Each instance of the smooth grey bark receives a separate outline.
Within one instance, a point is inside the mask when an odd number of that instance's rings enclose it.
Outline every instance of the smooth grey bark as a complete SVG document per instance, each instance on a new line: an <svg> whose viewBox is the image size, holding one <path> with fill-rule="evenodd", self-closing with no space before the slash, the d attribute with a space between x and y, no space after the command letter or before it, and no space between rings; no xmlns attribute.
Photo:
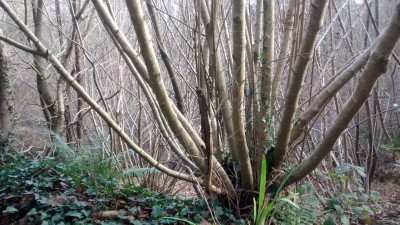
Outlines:
<svg viewBox="0 0 400 225"><path fill-rule="evenodd" d="M259 123L258 123L256 115L258 115L259 110L258 103L258 93L256 90L256 77L258 76L258 72L261 44L262 21L263 19L263 0L257 0L256 18L254 22L254 27L253 32L248 31L247 39L248 43L246 44L248 53L247 54L248 67L247 80L246 102L245 111L246 109L245 115L247 126L246 124L247 141L249 149L254 149L257 143L257 131ZM246 24L248 27L249 31L251 27L251 17L249 11L249 7L247 7L246 12ZM255 167L253 167L253 171L256 171ZM256 181L258 179L255 177Z"/></svg>
<svg viewBox="0 0 400 225"><path fill-rule="evenodd" d="M165 86L161 77L161 72L159 67L157 58L154 51L149 31L145 23L140 1L134 0L126 0L127 7L128 7L132 22L134 26L143 57L143 59L147 69L149 77L149 83L162 112L165 116L171 129L178 137L181 143L187 150L196 163L200 165L206 165L202 157L202 151L193 141L182 126L177 117L177 116L172 107Z"/></svg>
<svg viewBox="0 0 400 225"><path fill-rule="evenodd" d="M274 115L274 110L275 110L278 102L278 93L280 86L281 78L284 71L285 65L289 58L289 50L290 44L292 40L293 29L294 17L294 11L296 3L296 0L290 0L286 14L285 23L284 21L285 26L284 31L283 38L281 43L279 55L276 64L272 83L271 104L271 111ZM270 116L274 117L276 116L272 115ZM272 118L272 123L274 120Z"/></svg>
<svg viewBox="0 0 400 225"><path fill-rule="evenodd" d="M113 41L118 43L123 51L129 58L135 67L138 73L141 77L143 79L148 83L149 81L148 72L146 66L128 40L122 32L112 17L107 8L103 2L98 0L92 0L93 5L94 5L99 16L102 21L102 23L107 29L107 31L113 35Z"/></svg>

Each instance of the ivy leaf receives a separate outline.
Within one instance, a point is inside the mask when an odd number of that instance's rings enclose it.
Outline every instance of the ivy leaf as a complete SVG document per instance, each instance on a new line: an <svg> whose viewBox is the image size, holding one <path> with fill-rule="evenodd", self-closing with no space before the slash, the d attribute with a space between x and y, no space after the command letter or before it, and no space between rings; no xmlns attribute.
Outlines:
<svg viewBox="0 0 400 225"><path fill-rule="evenodd" d="M65 216L69 216L73 217L82 218L83 217L82 213L74 211L68 211L65 215Z"/></svg>
<svg viewBox="0 0 400 225"><path fill-rule="evenodd" d="M85 192L89 195L96 195L97 193L97 191L96 190L92 188L88 188Z"/></svg>
<svg viewBox="0 0 400 225"><path fill-rule="evenodd" d="M351 169L350 166L346 165L341 165L343 166L339 166L335 168L335 172L338 174L342 175L346 173L350 172Z"/></svg>
<svg viewBox="0 0 400 225"><path fill-rule="evenodd" d="M363 193L362 193L359 198L360 201L364 202L368 201L369 197L367 194Z"/></svg>
<svg viewBox="0 0 400 225"><path fill-rule="evenodd" d="M214 208L216 209L214 211L215 217L217 217L218 218L224 214L223 209L223 208L218 206Z"/></svg>
<svg viewBox="0 0 400 225"><path fill-rule="evenodd" d="M203 218L200 214L196 214L194 217L194 219L196 222L200 222Z"/></svg>
<svg viewBox="0 0 400 225"><path fill-rule="evenodd" d="M162 216L163 216L164 212L164 210L159 206L154 206L152 211L151 214L154 218L158 218Z"/></svg>
<svg viewBox="0 0 400 225"><path fill-rule="evenodd" d="M357 217L358 217L362 214L363 208L359 207L353 207L352 210L353 214Z"/></svg>
<svg viewBox="0 0 400 225"><path fill-rule="evenodd" d="M379 198L379 192L371 190L370 192L370 196L373 200L377 200L375 199Z"/></svg>
<svg viewBox="0 0 400 225"><path fill-rule="evenodd" d="M11 214L15 212L18 212L18 209L13 206L8 206L5 210L1 211L5 214Z"/></svg>
<svg viewBox="0 0 400 225"><path fill-rule="evenodd" d="M90 213L90 211L83 209L82 211L81 209L81 213L87 217L89 217Z"/></svg>
<svg viewBox="0 0 400 225"><path fill-rule="evenodd" d="M349 218L345 215L344 214L340 216L340 219L343 225L350 225L350 223Z"/></svg>
<svg viewBox="0 0 400 225"><path fill-rule="evenodd" d="M333 206L336 211L337 212L341 214L345 212L344 211L343 208L339 205L336 204Z"/></svg>

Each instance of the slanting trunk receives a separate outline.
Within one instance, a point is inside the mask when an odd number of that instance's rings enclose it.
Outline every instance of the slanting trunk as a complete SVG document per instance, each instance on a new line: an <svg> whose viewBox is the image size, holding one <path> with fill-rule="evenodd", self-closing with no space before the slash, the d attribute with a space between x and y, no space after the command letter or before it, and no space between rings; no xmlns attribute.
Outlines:
<svg viewBox="0 0 400 225"><path fill-rule="evenodd" d="M147 6L153 26L157 40L158 48L160 52L161 58L163 61L167 70L173 89L175 95L176 103L177 107L182 114L185 115L185 111L183 103L183 98L173 67L173 65L165 49L162 38L161 32L160 32L156 16L152 5L148 2L147 1Z"/></svg>
<svg viewBox="0 0 400 225"><path fill-rule="evenodd" d="M299 52L296 57L292 72L291 73L287 93L285 99L285 105L281 120L277 137L276 149L272 152L273 156L272 167L280 167L284 160L289 142L290 135L293 125L293 121L297 108L301 90L303 85L305 75L308 64L313 55L313 53L319 31L321 29L326 9L329 2L328 0L313 0L311 4L311 9L309 23L304 33Z"/></svg>
<svg viewBox="0 0 400 225"><path fill-rule="evenodd" d="M4 46L2 42L0 42L0 153L4 152L3 145L7 140L10 133L12 129L12 123L13 103L13 99L9 81L8 76L9 71L7 58L5 55Z"/></svg>
<svg viewBox="0 0 400 225"><path fill-rule="evenodd" d="M307 130L307 126L310 121L318 115L321 111L327 104L346 83L352 78L364 67L370 57L372 46L363 53L344 71L330 84L320 92L316 98L311 105L306 108L296 119L296 126L294 126L292 132L291 131L290 143L294 143L301 135L303 132L303 130Z"/></svg>
<svg viewBox="0 0 400 225"><path fill-rule="evenodd" d="M302 167L292 176L289 183L297 181L301 179L314 170L331 150L342 133L370 95L371 92L374 87L377 80L381 74L385 73L388 65L389 59L400 37L400 4L398 4L389 25L379 37L372 51L371 56L364 70L357 80L357 85L352 95L344 105L334 121L332 126L327 130L325 137L317 147L303 163Z"/></svg>

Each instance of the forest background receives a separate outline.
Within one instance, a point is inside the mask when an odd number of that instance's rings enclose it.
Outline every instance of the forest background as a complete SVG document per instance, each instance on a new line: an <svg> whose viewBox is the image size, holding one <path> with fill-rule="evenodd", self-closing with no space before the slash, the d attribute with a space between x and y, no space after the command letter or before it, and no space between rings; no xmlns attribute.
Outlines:
<svg viewBox="0 0 400 225"><path fill-rule="evenodd" d="M254 198L264 201L263 188L269 202L283 190L293 192L303 184L309 184L315 196L332 198L339 193L351 193L356 204L347 209L331 205L341 223L348 213L363 221L372 220L377 211L366 208L355 214L353 209L360 206L362 195L371 201L372 183L379 175L375 171L389 171L398 169L397 155L400 147L399 90L397 43L400 36L400 6L398 1L304 0L273 1L267 0L248 1L202 0L193 1L173 0L148 1L70 0L56 1L38 0L0 1L1 12L0 91L0 135L2 155L13 149L37 159L52 156L62 162L85 155L98 156L103 160L109 160L112 167L126 174L119 182L144 186L155 191L174 191L177 184L191 185L199 196L215 196L223 206L232 209L237 216L246 215L252 210ZM138 171L146 176L137 178ZM339 199L344 206L347 200ZM258 212L264 209L261 203Z"/></svg>

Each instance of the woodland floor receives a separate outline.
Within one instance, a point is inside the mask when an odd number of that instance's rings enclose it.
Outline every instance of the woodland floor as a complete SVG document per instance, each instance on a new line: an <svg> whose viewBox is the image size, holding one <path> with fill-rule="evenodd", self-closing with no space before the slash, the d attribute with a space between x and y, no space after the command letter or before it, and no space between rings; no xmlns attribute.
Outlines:
<svg viewBox="0 0 400 225"><path fill-rule="evenodd" d="M375 182L373 182L372 189L380 193L379 204L382 208L380 214L376 216L378 217L376 224L383 225L400 225L400 166L390 163L383 166L378 167L375 176Z"/></svg>
<svg viewBox="0 0 400 225"><path fill-rule="evenodd" d="M174 191L178 191L176 195L170 196L160 193L152 193L140 188L132 188L121 190L116 190L114 181L110 178L113 174L104 173L103 177L95 176L95 180L87 171L75 171L77 167L69 167L52 160L45 160L40 163L23 158L11 164L0 167L0 225L7 224L90 224L121 224L188 224L181 221L172 221L166 217L186 218L199 224L210 224L203 219L210 217L209 208L219 221L225 224L245 224L243 220L237 220L230 212L218 205L211 204L207 206L205 201L194 201L189 198L196 198L195 193L191 185L184 183L179 183ZM400 225L400 164L388 163L379 163L371 189L381 193L378 202L380 206L372 224L385 225ZM94 172L107 172L109 168L100 166ZM86 222L76 223L84 218L86 218ZM52 223L43 223L46 218ZM68 172L73 169L74 173ZM55 219L58 215L59 220Z"/></svg>

